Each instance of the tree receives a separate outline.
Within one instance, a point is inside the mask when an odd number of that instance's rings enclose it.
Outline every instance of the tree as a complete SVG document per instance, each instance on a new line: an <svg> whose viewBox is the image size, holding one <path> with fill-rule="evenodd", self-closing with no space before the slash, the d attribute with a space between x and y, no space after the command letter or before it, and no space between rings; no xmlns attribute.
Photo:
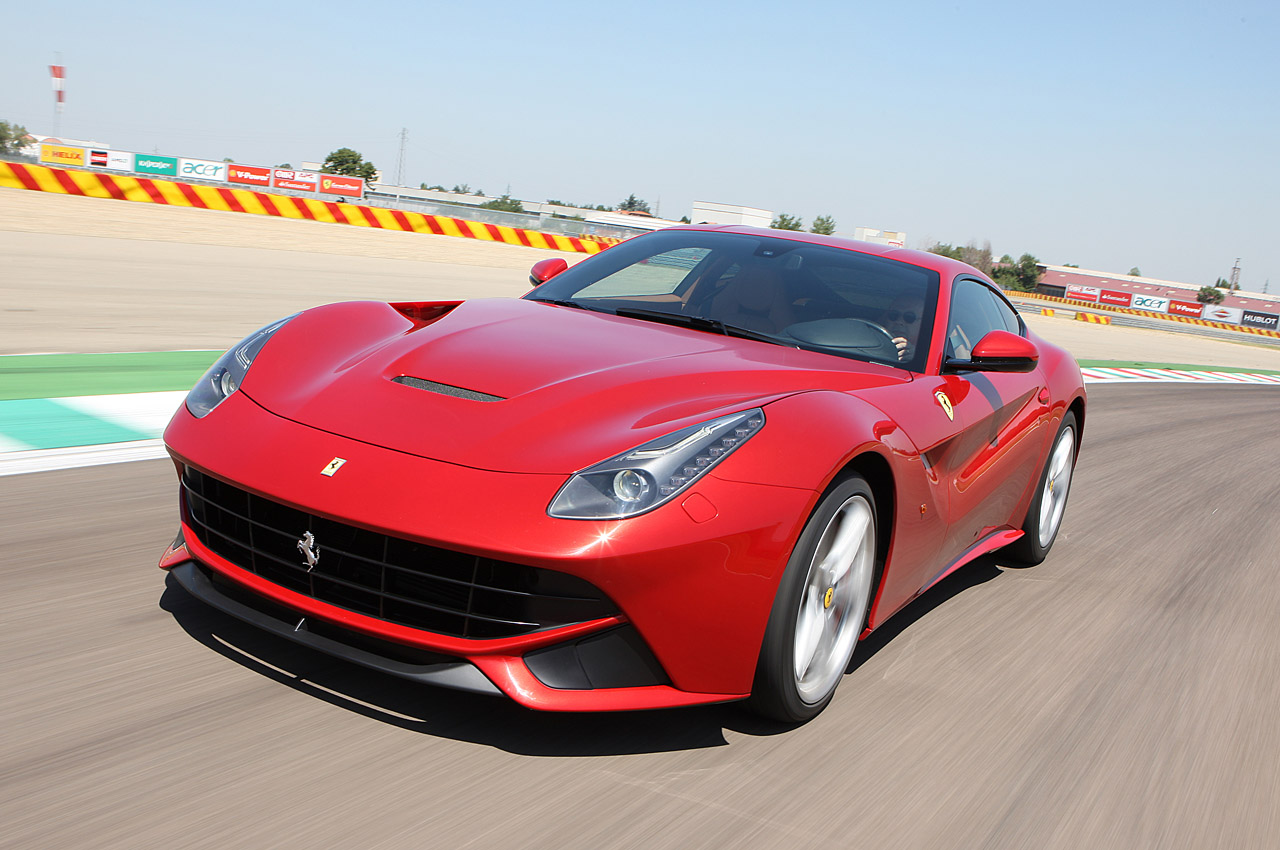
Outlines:
<svg viewBox="0 0 1280 850"><path fill-rule="evenodd" d="M1139 268L1135 266L1130 269L1128 273L1129 276L1142 277L1141 272Z"/></svg>
<svg viewBox="0 0 1280 850"><path fill-rule="evenodd" d="M490 209L500 211L518 213L524 213L525 211L521 202L516 199L512 199L509 195L505 194L499 198L491 200L479 205L480 209Z"/></svg>
<svg viewBox="0 0 1280 850"><path fill-rule="evenodd" d="M1065 263L1062 267L1071 268L1079 268L1078 264L1069 263Z"/></svg>
<svg viewBox="0 0 1280 850"><path fill-rule="evenodd" d="M0 120L0 155L6 155L15 156L20 154L21 149L28 144L27 138L28 132L24 126Z"/></svg>
<svg viewBox="0 0 1280 850"><path fill-rule="evenodd" d="M960 260L961 258L962 249L958 247L954 247L947 243L935 243L928 248L928 252L953 259Z"/></svg>
<svg viewBox="0 0 1280 850"><path fill-rule="evenodd" d="M292 169L293 167L290 162L285 162L275 166L275 168L286 169Z"/></svg>
<svg viewBox="0 0 1280 850"><path fill-rule="evenodd" d="M773 229L792 231L799 231L803 230L803 220L799 217L794 217L784 213L779 213L769 226Z"/></svg>
<svg viewBox="0 0 1280 850"><path fill-rule="evenodd" d="M809 232L824 235L834 235L836 223L833 217L825 215L816 217Z"/></svg>
<svg viewBox="0 0 1280 850"><path fill-rule="evenodd" d="M1023 291L1034 291L1039 281L1040 274L1038 266L1038 259L1032 255L1024 253L1017 262L1010 265L1004 265L994 270L993 279L1002 288Z"/></svg>
<svg viewBox="0 0 1280 850"><path fill-rule="evenodd" d="M971 242L960 250L960 260L976 268L990 277L993 270L991 245L988 240L982 248L978 248L975 242Z"/></svg>
<svg viewBox="0 0 1280 850"><path fill-rule="evenodd" d="M1214 284L1214 287L1225 289L1230 289L1230 282L1222 277L1219 277Z"/></svg>
<svg viewBox="0 0 1280 850"><path fill-rule="evenodd" d="M1225 298L1224 294L1220 289L1215 286L1204 286L1199 289L1196 298L1200 303L1209 304L1221 304Z"/></svg>
<svg viewBox="0 0 1280 850"><path fill-rule="evenodd" d="M1009 266L1013 265L1015 261L1013 259L1010 254L1005 253L1000 258L999 263L1003 265Z"/></svg>
<svg viewBox="0 0 1280 850"><path fill-rule="evenodd" d="M364 161L362 155L353 149L344 147L331 152L325 159L321 169L322 173L333 174L362 178L368 181L372 181L376 173L376 167L370 162Z"/></svg>
<svg viewBox="0 0 1280 850"><path fill-rule="evenodd" d="M617 209L621 211L625 211L647 213L651 213L650 207L644 200L640 199L633 193L618 205Z"/></svg>
<svg viewBox="0 0 1280 850"><path fill-rule="evenodd" d="M420 184L420 189L424 190L435 191L447 191L443 185L437 184L433 185L429 185L424 182Z"/></svg>
<svg viewBox="0 0 1280 850"><path fill-rule="evenodd" d="M681 217L680 221L684 224L690 224L691 222L690 218L686 215Z"/></svg>

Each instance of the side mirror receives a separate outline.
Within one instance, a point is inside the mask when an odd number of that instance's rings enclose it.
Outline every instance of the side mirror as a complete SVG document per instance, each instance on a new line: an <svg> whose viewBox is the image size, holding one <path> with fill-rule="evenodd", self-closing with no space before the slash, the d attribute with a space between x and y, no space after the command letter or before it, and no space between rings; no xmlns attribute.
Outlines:
<svg viewBox="0 0 1280 850"><path fill-rule="evenodd" d="M982 337L974 347L969 360L949 358L944 362L943 372L969 371L1026 373L1033 370L1037 364L1039 353L1034 343L1028 339L1007 331L995 330Z"/></svg>
<svg viewBox="0 0 1280 850"><path fill-rule="evenodd" d="M564 271L568 268L568 262L562 258L548 258L535 263L532 267L530 274L530 283L535 287Z"/></svg>

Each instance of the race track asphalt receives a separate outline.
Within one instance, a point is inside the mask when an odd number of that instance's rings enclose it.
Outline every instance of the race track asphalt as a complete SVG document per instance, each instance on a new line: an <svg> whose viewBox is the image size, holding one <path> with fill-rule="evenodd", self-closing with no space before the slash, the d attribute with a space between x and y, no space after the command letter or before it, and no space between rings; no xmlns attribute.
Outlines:
<svg viewBox="0 0 1280 850"><path fill-rule="evenodd" d="M1048 561L1033 570L1005 569L997 553L952 575L871 637L827 712L803 727L785 729L761 723L732 706L618 715L538 715L506 701L405 684L266 636L192 600L154 567L178 522L173 465L152 461L0 478L0 848L687 848L691 847L1270 848L1280 833L1280 584L1276 579L1280 392L1262 386L1110 385L1092 387L1081 460L1061 535ZM248 225L229 215L0 191L0 259L25 262L23 283L1 282L0 337L9 351L111 351L227 345L258 319L343 294L349 273L375 278L368 298L424 291L423 274L448 261L447 243L406 241L289 222L263 222L274 248L243 243ZM1065 333L1092 358L1128 339L1151 360L1202 362L1157 353L1163 335L1040 321L1039 333ZM529 256L488 246L449 274L505 293ZM276 272L265 285L236 284L235 298L220 298L218 284L265 263ZM183 346L174 315L202 318L207 342ZM138 226L165 219L155 239L134 239ZM324 233L324 245L291 240ZM165 291L182 274L182 292Z"/></svg>
<svg viewBox="0 0 1280 850"><path fill-rule="evenodd" d="M176 487L172 464L157 461L12 477L0 483L0 630L6 697L0 704L0 806L6 813L2 847L406 847L1130 847L1271 848L1280 832L1280 648L1275 469L1277 394L1270 387L1172 386L1095 387L1081 461L1061 536L1047 563L1030 570L1004 569L998 556L971 565L943 582L873 636L824 715L789 731L762 724L731 706L622 715L546 715L504 701L401 683L249 629L189 598L153 566L176 527Z"/></svg>

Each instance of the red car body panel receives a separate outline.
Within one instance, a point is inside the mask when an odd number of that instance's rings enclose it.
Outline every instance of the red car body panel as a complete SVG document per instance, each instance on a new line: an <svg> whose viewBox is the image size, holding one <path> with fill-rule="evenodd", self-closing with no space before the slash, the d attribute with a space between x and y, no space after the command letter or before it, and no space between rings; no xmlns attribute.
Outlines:
<svg viewBox="0 0 1280 850"><path fill-rule="evenodd" d="M620 615L514 637L481 639L439 634L356 613L274 584L217 555L185 524L186 555L252 591L299 612L378 638L456 656L475 665L505 694L529 707L558 711L649 708L740 699L750 692L765 626L785 566L806 521L827 487L851 464L873 463L889 472L881 509L889 526L884 566L866 628L870 631L963 562L1017 538L1049 446L1068 407L1085 401L1079 370L1069 354L1028 334L1040 357L1030 372L942 374L952 280L979 275L967 266L939 256L805 234L785 237L881 256L936 271L942 280L924 372L533 301L504 299L406 306L360 301L305 311L275 333L236 391L201 420L180 407L164 435L174 461L275 502L382 534L461 552L570 574L589 581L617 605ZM685 426L756 406L765 410L766 426L676 500L644 514L618 520L564 520L548 516L548 505L571 474ZM670 679L670 685L580 690L548 688L525 665L526 652L621 624L633 625ZM392 381L401 375L497 397L489 402L441 395ZM331 478L319 474L336 457L347 461ZM180 551L167 553L163 567L181 562ZM732 233L778 233L720 227Z"/></svg>

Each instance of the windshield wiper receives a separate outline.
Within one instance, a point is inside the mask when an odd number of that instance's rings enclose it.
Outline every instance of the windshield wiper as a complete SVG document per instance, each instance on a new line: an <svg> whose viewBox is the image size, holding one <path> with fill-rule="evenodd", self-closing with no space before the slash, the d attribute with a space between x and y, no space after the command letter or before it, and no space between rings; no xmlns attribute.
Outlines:
<svg viewBox="0 0 1280 850"><path fill-rule="evenodd" d="M788 347L799 347L773 335L724 323L718 320L697 316L692 316L638 308L620 308L615 311L617 316L650 320L682 327L713 332L728 336L744 338L767 342Z"/></svg>

